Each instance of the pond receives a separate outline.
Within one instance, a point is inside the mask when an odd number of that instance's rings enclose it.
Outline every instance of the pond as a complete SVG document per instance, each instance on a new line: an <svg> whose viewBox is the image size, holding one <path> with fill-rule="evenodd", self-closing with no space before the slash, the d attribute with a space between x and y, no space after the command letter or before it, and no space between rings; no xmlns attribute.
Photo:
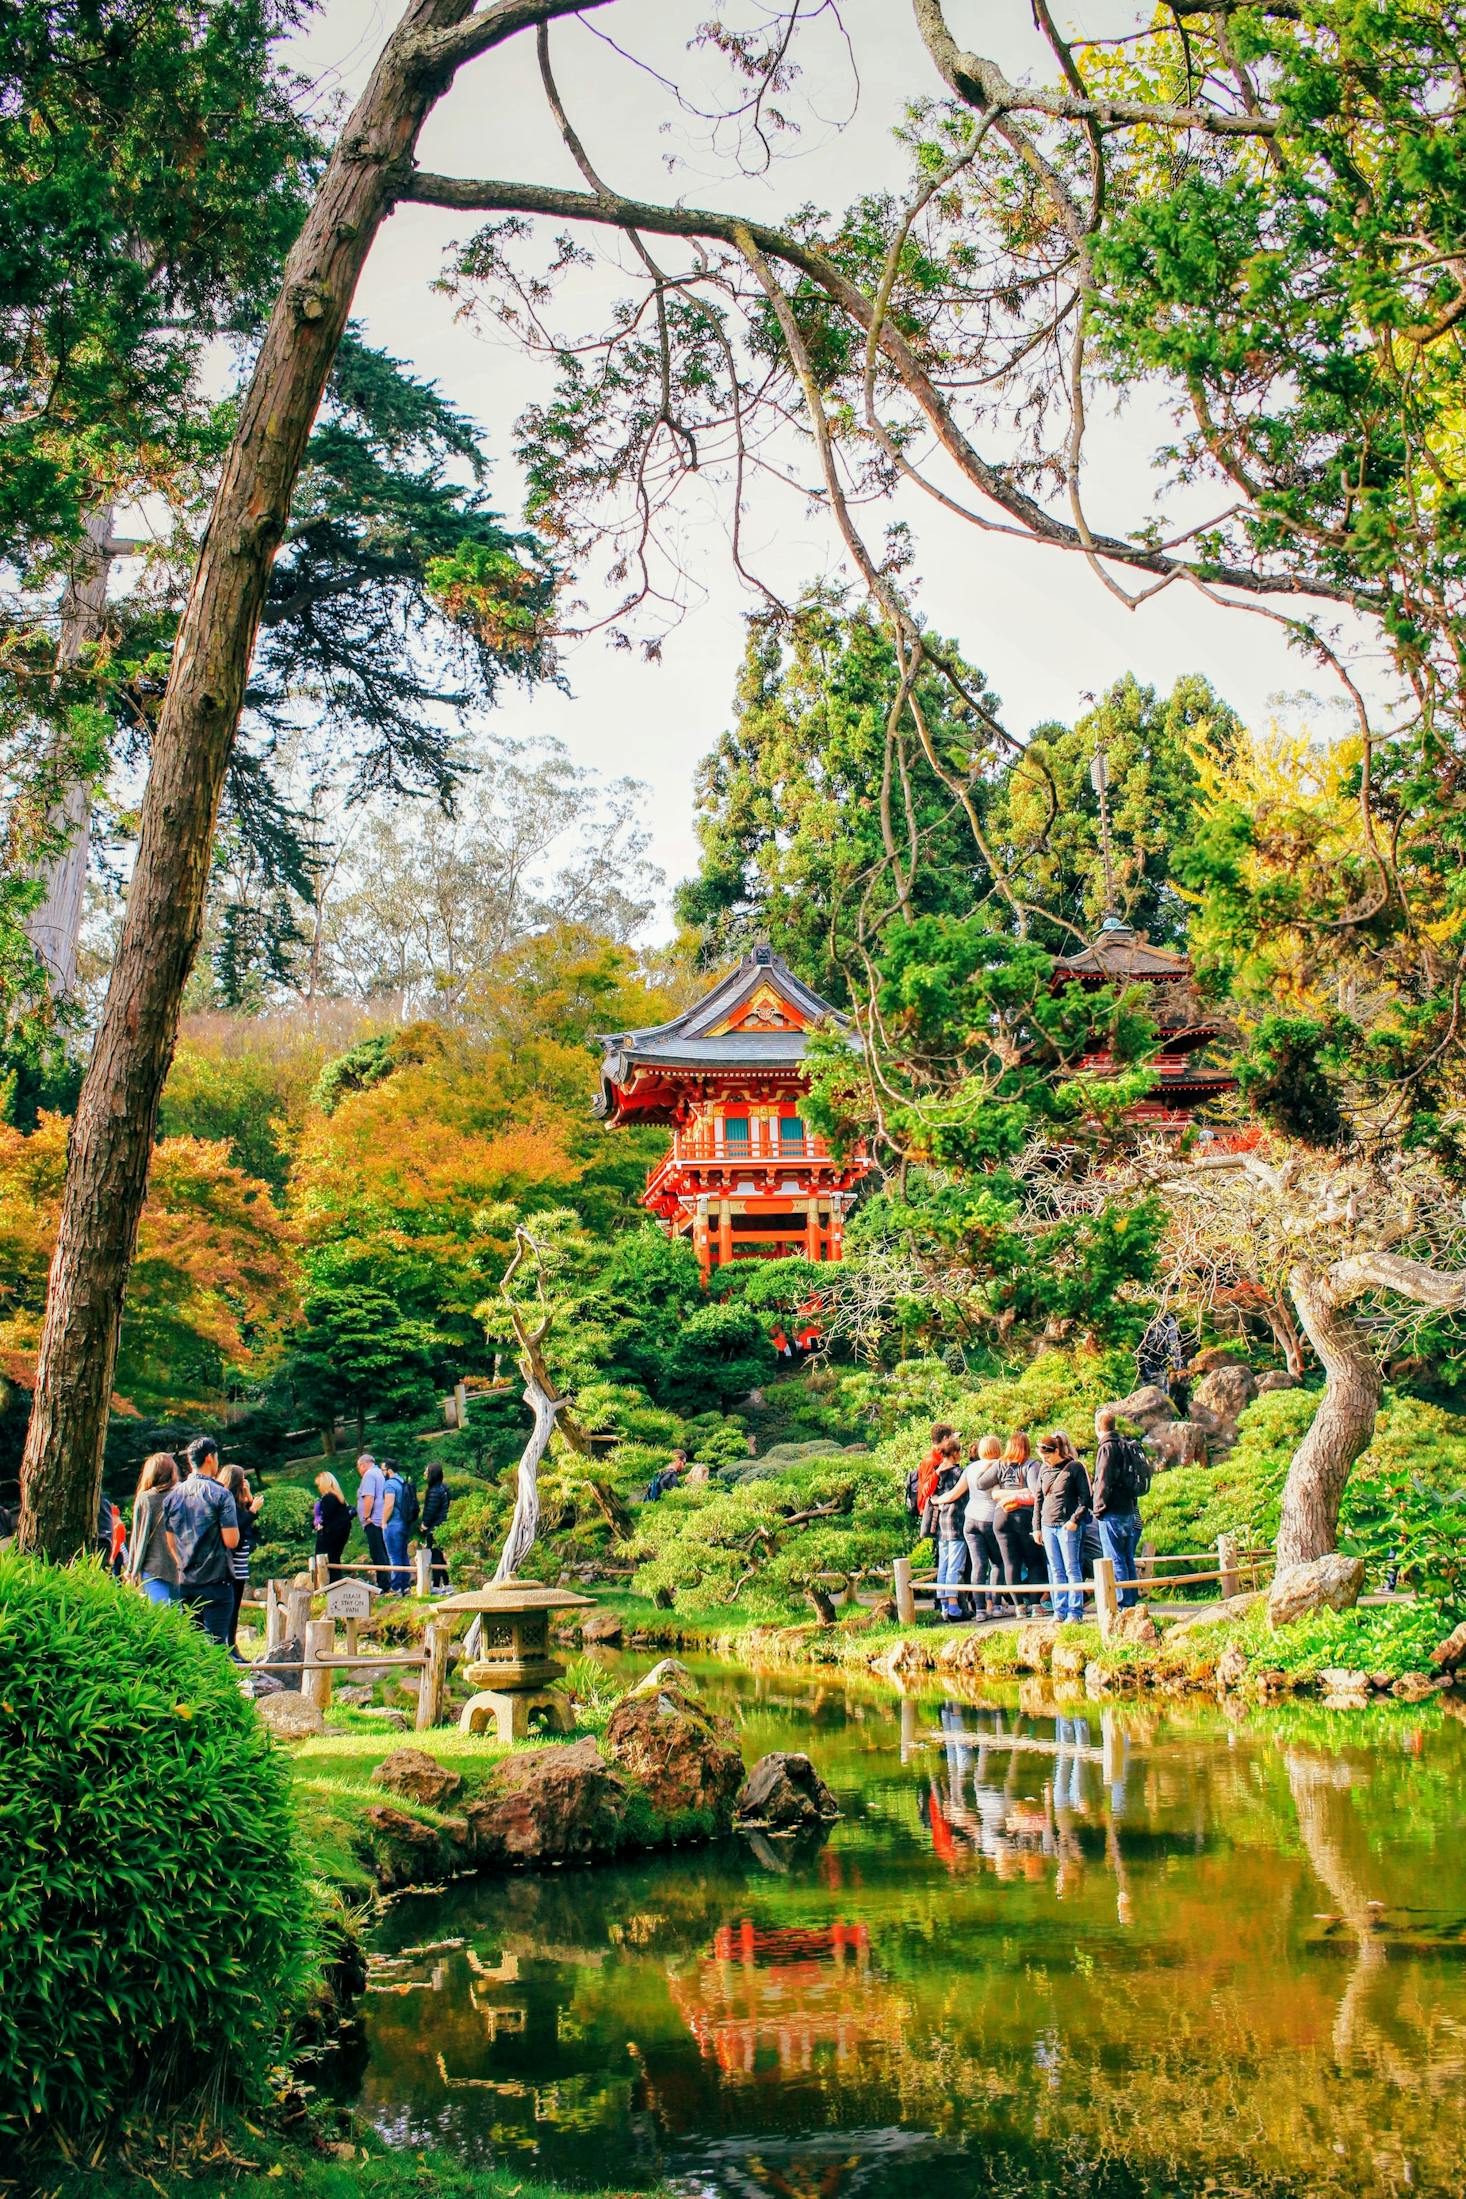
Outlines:
<svg viewBox="0 0 1466 2199"><path fill-rule="evenodd" d="M1066 1716L1032 1687L901 1700L871 1684L701 1668L704 1691L739 1721L746 1760L775 1747L808 1751L846 1813L822 1843L742 1838L584 1873L473 1881L392 1904L382 1923L353 2074L363 2115L392 2143L438 2146L587 2189L667 2181L698 2199L909 2199L909 2194L1286 2195L1459 2194L1466 2186L1460 2115L1466 2074L1466 1726L1439 1704L1353 1715L1292 1707L1232 1720L1208 1706L1085 1707Z"/></svg>

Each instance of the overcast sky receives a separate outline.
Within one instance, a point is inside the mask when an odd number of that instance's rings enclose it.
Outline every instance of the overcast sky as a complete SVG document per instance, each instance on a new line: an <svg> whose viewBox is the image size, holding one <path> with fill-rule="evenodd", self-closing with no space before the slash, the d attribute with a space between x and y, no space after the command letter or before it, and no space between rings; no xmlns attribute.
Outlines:
<svg viewBox="0 0 1466 2199"><path fill-rule="evenodd" d="M1082 711L1085 699L1128 670L1164 690L1181 672L1202 671L1252 723L1265 722L1273 695L1323 681L1267 621L1218 608L1179 587L1131 613L1073 556L985 534L921 501L920 604L986 673L1014 733ZM616 189L740 206L767 219L808 200L830 207L904 177L904 156L891 135L906 98L940 88L913 29L907 0L844 0L843 14L861 71L858 99L838 39L814 33L798 98L810 124L762 180L722 183L699 122L683 117L651 77L628 67L588 25L567 21L553 32L555 63L567 106L601 171ZM507 695L494 729L517 736L558 735L581 762L646 781L654 857L673 881L694 866L692 769L727 724L749 596L732 571L726 537L727 499L713 494L688 506L683 539L694 595L655 665L592 638L571 647L564 660L571 694ZM550 365L457 318L454 300L431 287L449 241L473 229L473 218L404 206L377 241L356 304L369 335L432 378L485 428L500 508L517 519L522 488L512 454L512 423L526 402L549 393ZM545 111L530 38L468 68L425 132L420 162L443 172L579 183ZM294 54L322 96L356 93L397 10L396 0L328 0ZM833 525L797 498L754 502L746 554L783 589L844 570ZM1143 509L1149 452L1163 424L1142 408L1109 427L1096 450L1091 517L1123 528ZM711 11L713 0L622 0L589 20L639 56L690 79L682 42ZM948 16L957 35L978 43L980 17L1010 71L1021 71L1033 52L1027 0L952 0ZM596 298L615 294L614 271L581 279ZM1096 28L1096 0L1086 0L1085 27ZM1115 0L1102 0L1108 25L1116 22ZM613 262L625 248L598 247Z"/></svg>

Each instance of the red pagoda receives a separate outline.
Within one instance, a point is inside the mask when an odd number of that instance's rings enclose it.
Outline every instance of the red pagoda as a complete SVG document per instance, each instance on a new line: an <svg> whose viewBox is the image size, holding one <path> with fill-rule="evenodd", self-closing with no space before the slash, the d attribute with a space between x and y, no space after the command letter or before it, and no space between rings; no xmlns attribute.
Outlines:
<svg viewBox="0 0 1466 2199"><path fill-rule="evenodd" d="M1054 983L1076 982L1088 991L1107 986L1138 989L1158 1032L1158 1049L1153 1065L1158 1080L1156 1088L1130 1112L1140 1127L1164 1130L1185 1130L1196 1111L1234 1088L1234 1079L1226 1070L1200 1064L1196 1058L1223 1030L1208 1013L1192 983L1188 956L1153 945L1116 915L1107 915L1095 940L1083 950L1058 962ZM1080 1065L1084 1071L1101 1073L1112 1064L1106 1051L1087 1054Z"/></svg>
<svg viewBox="0 0 1466 2199"><path fill-rule="evenodd" d="M735 1260L799 1255L821 1263L842 1258L843 1216L869 1163L860 1153L838 1161L801 1117L801 1101L809 1086L802 1062L810 1033L818 1026L848 1028L848 1020L797 978L769 947L760 945L695 1006L665 1025L600 1038L605 1053L596 1112L612 1127L639 1123L672 1125L672 1148L650 1172L642 1202L674 1236L689 1237L705 1278L713 1268Z"/></svg>

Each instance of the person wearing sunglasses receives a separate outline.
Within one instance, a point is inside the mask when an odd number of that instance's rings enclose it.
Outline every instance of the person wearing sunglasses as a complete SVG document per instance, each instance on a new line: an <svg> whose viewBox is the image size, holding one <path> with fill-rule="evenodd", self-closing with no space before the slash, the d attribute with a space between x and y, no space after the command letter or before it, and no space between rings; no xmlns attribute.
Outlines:
<svg viewBox="0 0 1466 2199"><path fill-rule="evenodd" d="M1056 1619L1080 1621L1084 1614L1083 1533L1092 1502L1089 1477L1068 1436L1059 1429L1043 1437L1039 1447L1039 1485L1040 1531L1050 1573L1052 1606Z"/></svg>

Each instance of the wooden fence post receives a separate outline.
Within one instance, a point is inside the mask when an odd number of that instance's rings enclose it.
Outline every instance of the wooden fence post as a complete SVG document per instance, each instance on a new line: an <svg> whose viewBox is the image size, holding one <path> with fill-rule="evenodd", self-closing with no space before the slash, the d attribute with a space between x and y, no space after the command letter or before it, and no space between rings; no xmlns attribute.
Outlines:
<svg viewBox="0 0 1466 2199"><path fill-rule="evenodd" d="M299 1641L304 1645L305 1628L309 1622L312 1590L308 1582L293 1582L287 1590L285 1601L285 1638Z"/></svg>
<svg viewBox="0 0 1466 2199"><path fill-rule="evenodd" d="M1093 1580L1097 1620L1102 1641L1108 1641L1117 1622L1119 1613L1114 1562L1107 1555L1095 1560Z"/></svg>
<svg viewBox="0 0 1466 2199"><path fill-rule="evenodd" d="M916 1606L912 1588L910 1559L899 1558L893 1562L892 1570L894 1591L898 1620L904 1625L915 1625L917 1618Z"/></svg>
<svg viewBox="0 0 1466 2199"><path fill-rule="evenodd" d="M330 1703L334 1676L332 1668L319 1664L319 1658L333 1654L335 1646L335 1621L329 1618L307 1621L305 1631L302 1693L324 1716Z"/></svg>
<svg viewBox="0 0 1466 2199"><path fill-rule="evenodd" d="M1240 1592L1241 1584L1238 1562L1238 1545L1236 1535L1225 1532L1218 1536L1217 1547L1218 1566L1221 1576L1219 1587L1222 1598L1232 1598Z"/></svg>
<svg viewBox="0 0 1466 2199"><path fill-rule="evenodd" d="M1145 1541L1140 1546L1136 1571L1137 1579L1148 1588L1153 1584L1156 1553L1153 1542Z"/></svg>
<svg viewBox="0 0 1466 2199"><path fill-rule="evenodd" d="M284 1638L285 1616L277 1582L272 1578L267 1582L265 1600L265 1651L266 1657L277 1649Z"/></svg>
<svg viewBox="0 0 1466 2199"><path fill-rule="evenodd" d="M451 1621L434 1619L426 1627L424 1642L426 1660L422 1670L417 1702L416 1730L425 1730L440 1722L452 1634Z"/></svg>
<svg viewBox="0 0 1466 2199"><path fill-rule="evenodd" d="M329 1561L324 1553L318 1553L313 1556L311 1563L311 1578L314 1589L323 1590L329 1585Z"/></svg>
<svg viewBox="0 0 1466 2199"><path fill-rule="evenodd" d="M432 1551L429 1544L420 1541L415 1552L416 1582L416 1595L425 1598L431 1594L432 1580Z"/></svg>
<svg viewBox="0 0 1466 2199"><path fill-rule="evenodd" d="M465 1385L461 1382L455 1384L453 1393L455 1408L456 1426L461 1430L466 1427L467 1415L467 1402Z"/></svg>

